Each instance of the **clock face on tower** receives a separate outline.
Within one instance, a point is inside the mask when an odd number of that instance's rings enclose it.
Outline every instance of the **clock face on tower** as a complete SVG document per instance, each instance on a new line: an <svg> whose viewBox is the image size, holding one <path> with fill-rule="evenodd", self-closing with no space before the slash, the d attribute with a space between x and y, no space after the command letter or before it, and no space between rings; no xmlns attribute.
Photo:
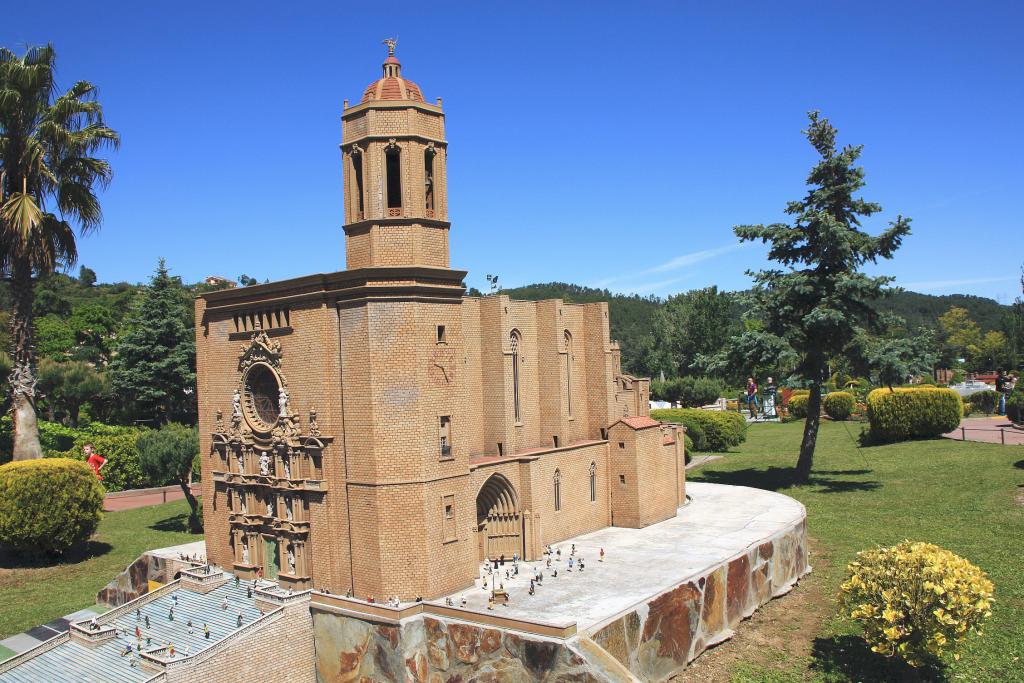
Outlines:
<svg viewBox="0 0 1024 683"><path fill-rule="evenodd" d="M435 384L443 386L450 385L454 380L455 367L453 350L445 348L438 348L432 352L428 364L428 374Z"/></svg>

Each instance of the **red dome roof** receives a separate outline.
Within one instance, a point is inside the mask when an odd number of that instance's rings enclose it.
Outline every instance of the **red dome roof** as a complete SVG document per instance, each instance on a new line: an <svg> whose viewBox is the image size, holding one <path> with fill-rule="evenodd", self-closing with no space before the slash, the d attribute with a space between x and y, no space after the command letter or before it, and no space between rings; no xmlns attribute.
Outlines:
<svg viewBox="0 0 1024 683"><path fill-rule="evenodd" d="M409 100L424 102L424 98L418 85L406 79L401 76L401 64L394 55L389 55L383 65L383 77L369 85L364 92L361 101L363 103L375 100Z"/></svg>

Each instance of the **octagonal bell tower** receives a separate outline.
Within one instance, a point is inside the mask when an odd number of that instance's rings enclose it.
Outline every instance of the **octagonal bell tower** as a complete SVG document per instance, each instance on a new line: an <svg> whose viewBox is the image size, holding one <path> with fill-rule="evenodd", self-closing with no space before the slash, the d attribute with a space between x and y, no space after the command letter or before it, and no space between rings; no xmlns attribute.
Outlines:
<svg viewBox="0 0 1024 683"><path fill-rule="evenodd" d="M427 104L418 85L402 77L401 65L394 53L395 43L389 40L387 57L382 66L384 75L367 87L359 104L344 108L342 148L344 163L346 259L348 269L387 266L422 266L448 268L449 253L446 187L446 147L444 120L440 97L435 104Z"/></svg>

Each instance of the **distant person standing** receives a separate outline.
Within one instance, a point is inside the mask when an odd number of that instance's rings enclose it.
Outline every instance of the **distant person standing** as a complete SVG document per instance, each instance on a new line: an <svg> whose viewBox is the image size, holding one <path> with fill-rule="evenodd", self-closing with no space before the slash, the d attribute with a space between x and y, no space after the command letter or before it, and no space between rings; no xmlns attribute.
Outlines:
<svg viewBox="0 0 1024 683"><path fill-rule="evenodd" d="M764 394L765 398L764 405L764 418L774 418L778 417L776 407L777 389L772 377L767 377L767 384L764 389Z"/></svg>
<svg viewBox="0 0 1024 683"><path fill-rule="evenodd" d="M1011 381L1004 370L1001 367L998 371L995 386L999 396L999 400L998 415L1006 415L1006 402L1007 396L1012 389Z"/></svg>
<svg viewBox="0 0 1024 683"><path fill-rule="evenodd" d="M752 377L748 377L746 389L746 400L751 418L757 420L757 415L758 399L757 395L758 391L758 385Z"/></svg>
<svg viewBox="0 0 1024 683"><path fill-rule="evenodd" d="M103 476L99 473L103 466L107 463L107 459L95 452L91 443L86 443L83 448L83 452L86 457L86 462L94 471L98 479L102 482Z"/></svg>

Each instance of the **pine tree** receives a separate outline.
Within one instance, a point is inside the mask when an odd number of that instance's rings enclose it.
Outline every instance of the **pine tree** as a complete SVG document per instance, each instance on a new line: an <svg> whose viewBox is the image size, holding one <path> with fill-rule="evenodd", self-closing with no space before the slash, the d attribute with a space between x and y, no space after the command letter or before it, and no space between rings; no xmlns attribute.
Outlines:
<svg viewBox="0 0 1024 683"><path fill-rule="evenodd" d="M138 419L160 425L172 420L186 421L195 413L195 338L183 303L187 293L177 278L171 277L162 258L155 273L126 322L126 329L117 346L115 357L110 366L112 389L126 403L129 410Z"/></svg>
<svg viewBox="0 0 1024 683"><path fill-rule="evenodd" d="M899 216L877 237L862 231L860 219L882 211L880 205L853 196L865 185L863 168L855 165L861 154L862 146L835 147L837 130L817 112L810 112L810 125L804 133L821 158L807 177L809 190L803 199L789 203L785 212L794 218L793 224L749 225L733 228L740 241L759 241L770 244L769 257L782 267L749 273L755 280L754 293L765 325L760 334L771 334L785 341L797 355L795 374L807 382L810 389L809 406L794 480L805 483L810 477L820 418L821 390L830 358L841 357L862 331L877 329L879 320L875 302L887 292L891 277L870 277L859 270L866 264L892 258L910 229L910 219Z"/></svg>

